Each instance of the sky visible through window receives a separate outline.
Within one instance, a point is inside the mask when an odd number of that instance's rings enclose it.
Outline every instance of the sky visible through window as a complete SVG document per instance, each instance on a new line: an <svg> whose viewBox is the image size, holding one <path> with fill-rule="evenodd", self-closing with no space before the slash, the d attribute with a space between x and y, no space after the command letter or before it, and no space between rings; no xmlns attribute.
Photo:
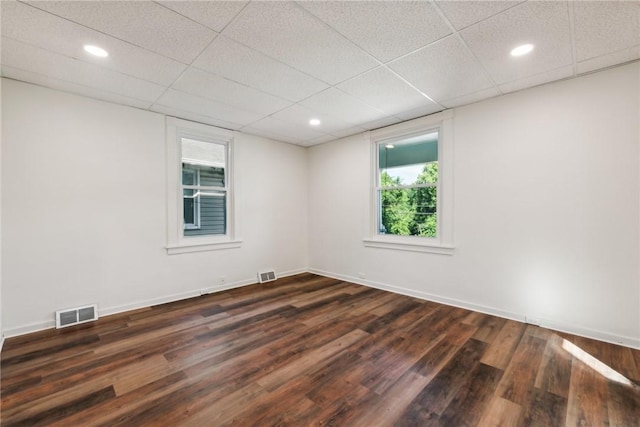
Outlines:
<svg viewBox="0 0 640 427"><path fill-rule="evenodd" d="M384 169L391 178L395 179L396 177L400 178L400 185L407 185L414 184L419 176L422 172L424 167L424 163L419 164L409 165Z"/></svg>

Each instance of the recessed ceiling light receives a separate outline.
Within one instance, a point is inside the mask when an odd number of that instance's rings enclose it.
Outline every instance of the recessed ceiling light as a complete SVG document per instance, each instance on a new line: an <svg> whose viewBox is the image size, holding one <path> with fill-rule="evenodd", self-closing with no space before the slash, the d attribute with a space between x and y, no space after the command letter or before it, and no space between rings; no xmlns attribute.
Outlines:
<svg viewBox="0 0 640 427"><path fill-rule="evenodd" d="M91 45L84 45L84 50L89 53L95 56L102 57L106 57L109 55L107 51L97 46Z"/></svg>
<svg viewBox="0 0 640 427"><path fill-rule="evenodd" d="M309 121L309 124L312 126L317 126L321 124L319 123L321 123L319 119L314 118Z"/></svg>
<svg viewBox="0 0 640 427"><path fill-rule="evenodd" d="M532 44L525 44L518 46L511 50L510 54L513 56L521 56L529 53L534 49L534 45Z"/></svg>
<svg viewBox="0 0 640 427"><path fill-rule="evenodd" d="M394 145L392 144L387 144L386 143L385 148L390 149L394 148Z"/></svg>

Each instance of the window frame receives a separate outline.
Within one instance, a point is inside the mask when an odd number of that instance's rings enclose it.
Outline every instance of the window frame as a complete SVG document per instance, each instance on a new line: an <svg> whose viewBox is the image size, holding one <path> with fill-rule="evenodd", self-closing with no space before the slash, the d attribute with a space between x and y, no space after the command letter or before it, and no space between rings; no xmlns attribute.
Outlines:
<svg viewBox="0 0 640 427"><path fill-rule="evenodd" d="M371 191L370 198L368 236L363 241L366 247L423 252L452 255L454 250L453 241L453 130L453 110L446 110L442 112L407 122L372 131L369 136L371 154L370 158L371 172ZM381 190L390 188L380 186L379 159L379 145L398 142L411 137L427 133L438 129L438 165L437 200L436 212L437 218L437 226L436 237L414 236L403 236L387 234L381 234L379 228L382 212L380 208L380 200Z"/></svg>
<svg viewBox="0 0 640 427"><path fill-rule="evenodd" d="M166 116L167 180L167 241L166 250L169 255L193 252L236 248L241 246L242 241L237 237L238 229L238 220L234 200L234 164L233 150L234 132L223 129ZM214 235L184 236L184 197L182 179L182 138L192 139L224 145L226 149L225 176L225 186L216 189L226 194L226 233Z"/></svg>

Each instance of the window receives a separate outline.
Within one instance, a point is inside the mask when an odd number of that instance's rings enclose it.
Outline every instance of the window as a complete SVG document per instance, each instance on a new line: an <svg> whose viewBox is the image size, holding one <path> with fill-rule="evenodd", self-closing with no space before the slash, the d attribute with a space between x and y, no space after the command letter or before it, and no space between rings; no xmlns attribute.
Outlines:
<svg viewBox="0 0 640 427"><path fill-rule="evenodd" d="M233 207L233 166L232 157L233 132L173 118L167 118L167 151L168 239L167 250L170 254L238 247L241 243L235 236L236 224Z"/></svg>
<svg viewBox="0 0 640 427"><path fill-rule="evenodd" d="M226 144L198 140L190 138L181 137L182 186L183 202L183 218L184 236L215 235L224 235L226 231L226 199L227 191L225 174L227 169L226 164Z"/></svg>
<svg viewBox="0 0 640 427"><path fill-rule="evenodd" d="M438 137L438 128L393 142L378 142L377 200L378 204L378 232L382 234L422 236L436 238L437 234Z"/></svg>
<svg viewBox="0 0 640 427"><path fill-rule="evenodd" d="M448 254L452 254L452 180L450 175L452 167L451 113L449 111L378 130L371 133L373 171L371 221L371 236L365 240L365 246Z"/></svg>

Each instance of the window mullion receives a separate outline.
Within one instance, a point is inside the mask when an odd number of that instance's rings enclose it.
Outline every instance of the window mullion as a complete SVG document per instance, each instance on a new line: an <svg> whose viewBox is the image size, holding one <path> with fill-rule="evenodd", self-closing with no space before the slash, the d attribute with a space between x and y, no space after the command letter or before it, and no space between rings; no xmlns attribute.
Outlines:
<svg viewBox="0 0 640 427"><path fill-rule="evenodd" d="M389 186L377 187L378 189L383 190L405 189L420 188L426 188L437 187L437 183L423 183L419 184L401 185L393 186Z"/></svg>

